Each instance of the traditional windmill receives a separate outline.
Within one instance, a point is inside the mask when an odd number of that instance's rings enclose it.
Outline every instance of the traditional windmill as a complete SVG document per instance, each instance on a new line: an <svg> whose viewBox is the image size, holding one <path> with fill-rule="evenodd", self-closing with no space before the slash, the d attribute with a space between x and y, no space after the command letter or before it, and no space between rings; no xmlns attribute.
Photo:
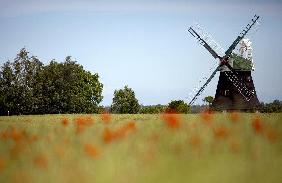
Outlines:
<svg viewBox="0 0 282 183"><path fill-rule="evenodd" d="M249 39L245 38L246 35L254 25L258 23L259 16L255 15L251 21L231 45L224 54L224 56L220 56L217 52L220 52L222 49L212 38L209 34L202 29L198 24L189 28L188 31L195 37L196 37L200 44L206 48L211 54L215 59L219 59L219 64L206 81L198 90L192 99L189 104L191 105L204 90L207 85L213 78L218 71L220 71L220 75L214 100L211 106L216 110L250 110L254 109L258 106L259 102L256 93L251 74L251 72L254 68L252 57L252 52L251 43ZM239 49L235 49L238 45Z"/></svg>

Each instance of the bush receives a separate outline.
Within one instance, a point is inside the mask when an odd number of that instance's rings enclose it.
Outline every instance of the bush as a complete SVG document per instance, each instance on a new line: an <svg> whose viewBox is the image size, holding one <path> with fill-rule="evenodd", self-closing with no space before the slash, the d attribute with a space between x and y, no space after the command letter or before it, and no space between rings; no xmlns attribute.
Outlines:
<svg viewBox="0 0 282 183"><path fill-rule="evenodd" d="M190 112L190 106L182 100L173 100L175 101L171 101L168 105L168 109L169 109L178 113L184 113L186 114Z"/></svg>
<svg viewBox="0 0 282 183"><path fill-rule="evenodd" d="M113 101L111 107L111 112L113 113L130 114L134 114L139 112L140 108L140 106L137 99L136 100L135 94L133 90L127 86L126 85L123 89L115 90L114 92L114 96Z"/></svg>

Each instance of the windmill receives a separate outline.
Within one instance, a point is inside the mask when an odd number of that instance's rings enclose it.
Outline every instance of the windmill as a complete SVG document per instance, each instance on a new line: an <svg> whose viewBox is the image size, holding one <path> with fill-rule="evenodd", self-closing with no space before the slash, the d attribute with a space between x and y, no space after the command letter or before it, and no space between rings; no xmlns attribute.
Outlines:
<svg viewBox="0 0 282 183"><path fill-rule="evenodd" d="M259 103L252 78L251 73L254 69L254 66L252 58L252 52L251 41L245 37L254 25L258 23L259 16L255 15L251 21L240 34L226 51L222 54L223 50L205 30L197 24L193 26L188 29L192 36L194 36L202 46L208 50L215 59L219 59L219 64L211 74L211 75L205 82L197 91L194 96L191 100L189 104L193 104L198 97L199 97L206 87L214 77L219 70L220 72L217 88L214 100L211 106L216 110L251 110L256 108ZM238 45L239 49L235 50Z"/></svg>

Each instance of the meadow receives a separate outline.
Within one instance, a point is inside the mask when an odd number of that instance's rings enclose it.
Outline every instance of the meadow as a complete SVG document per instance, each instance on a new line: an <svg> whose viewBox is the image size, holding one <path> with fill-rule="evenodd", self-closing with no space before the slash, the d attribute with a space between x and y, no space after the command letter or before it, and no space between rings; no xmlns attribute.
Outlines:
<svg viewBox="0 0 282 183"><path fill-rule="evenodd" d="M212 113L204 112L200 114L165 114L147 115L143 114L129 115L115 115L107 114L81 115L77 114L61 115L7 116L0 117L0 182L111 182L120 183L151 182L230 182L254 182L259 183L282 182L282 144L281 140L282 128L282 114L230 113Z"/></svg>

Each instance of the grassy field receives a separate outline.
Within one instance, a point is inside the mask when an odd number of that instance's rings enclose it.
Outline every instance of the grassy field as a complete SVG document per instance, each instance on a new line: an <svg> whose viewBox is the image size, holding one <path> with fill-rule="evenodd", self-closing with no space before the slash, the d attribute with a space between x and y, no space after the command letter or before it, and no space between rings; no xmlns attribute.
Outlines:
<svg viewBox="0 0 282 183"><path fill-rule="evenodd" d="M259 183L282 182L282 144L281 140L282 128L282 114L253 114L233 113L217 114L201 113L203 114L174 115L170 114L152 115L111 115L107 114L97 115L57 115L23 116L0 117L0 182L113 182L117 183L152 182L229 182L254 182Z"/></svg>

